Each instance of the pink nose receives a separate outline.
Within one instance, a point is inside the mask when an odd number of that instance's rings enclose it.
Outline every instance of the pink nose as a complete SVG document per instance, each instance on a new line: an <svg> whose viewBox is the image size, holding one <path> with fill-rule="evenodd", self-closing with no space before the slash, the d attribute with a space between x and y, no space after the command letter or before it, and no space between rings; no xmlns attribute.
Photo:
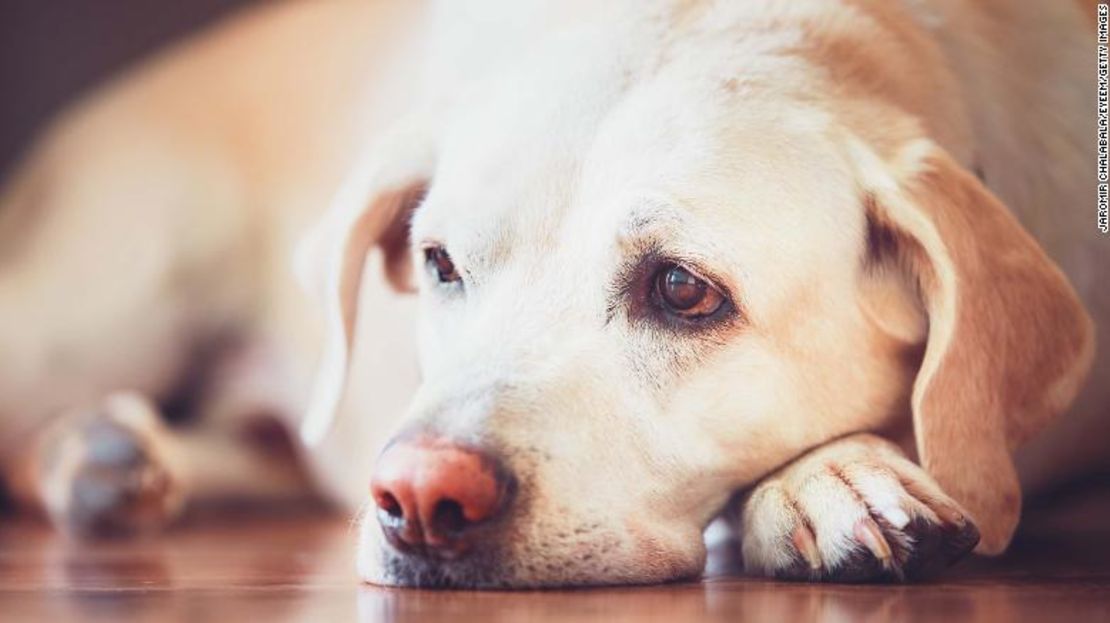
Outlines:
<svg viewBox="0 0 1110 623"><path fill-rule="evenodd" d="M452 554L459 554L468 546L477 527L494 519L504 508L512 480L492 457L476 450L465 448L441 438L420 437L399 441L389 446L379 459L371 485L372 495L379 509L378 516L386 537L394 546L404 550Z"/></svg>

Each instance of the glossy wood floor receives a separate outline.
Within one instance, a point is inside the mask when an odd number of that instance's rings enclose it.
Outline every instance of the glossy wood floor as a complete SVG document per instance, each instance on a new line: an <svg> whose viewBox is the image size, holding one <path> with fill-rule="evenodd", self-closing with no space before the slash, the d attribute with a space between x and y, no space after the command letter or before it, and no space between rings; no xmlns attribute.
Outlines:
<svg viewBox="0 0 1110 623"><path fill-rule="evenodd" d="M352 570L354 535L346 520L321 513L264 515L222 512L196 516L165 537L144 542L83 545L67 542L34 522L0 517L0 621L268 621L336 622L341 621L606 621L641 620L674 623L691 620L800 622L805 621L1085 621L1110 620L1110 494L1072 500L1063 512L1051 506L1031 513L1017 546L1004 559L963 563L942 580L919 586L829 586L785 583L716 575L700 582L655 587L512 593L393 590L357 585Z"/></svg>

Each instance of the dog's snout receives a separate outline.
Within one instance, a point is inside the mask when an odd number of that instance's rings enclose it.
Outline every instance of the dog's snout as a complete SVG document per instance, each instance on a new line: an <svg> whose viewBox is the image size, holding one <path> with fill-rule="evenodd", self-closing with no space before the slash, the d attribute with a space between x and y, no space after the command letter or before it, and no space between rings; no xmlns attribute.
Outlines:
<svg viewBox="0 0 1110 623"><path fill-rule="evenodd" d="M401 551L452 556L462 554L474 542L481 527L491 522L504 511L512 490L512 477L489 453L458 445L441 438L420 437L415 439L399 441L389 446L379 459L371 485L372 496L378 508L379 521L388 540Z"/></svg>

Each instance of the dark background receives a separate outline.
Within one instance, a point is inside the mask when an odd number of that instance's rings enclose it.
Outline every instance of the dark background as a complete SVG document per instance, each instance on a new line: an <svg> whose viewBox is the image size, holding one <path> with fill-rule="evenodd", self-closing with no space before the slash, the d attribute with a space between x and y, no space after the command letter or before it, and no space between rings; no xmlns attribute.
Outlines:
<svg viewBox="0 0 1110 623"><path fill-rule="evenodd" d="M36 132L69 101L118 71L165 44L254 0L0 0L0 181L34 138Z"/></svg>

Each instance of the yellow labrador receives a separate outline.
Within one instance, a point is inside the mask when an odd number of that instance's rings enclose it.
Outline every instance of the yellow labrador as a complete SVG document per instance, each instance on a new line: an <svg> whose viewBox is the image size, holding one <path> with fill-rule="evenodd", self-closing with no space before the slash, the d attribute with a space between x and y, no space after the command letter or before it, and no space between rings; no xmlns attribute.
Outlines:
<svg viewBox="0 0 1110 623"><path fill-rule="evenodd" d="M291 496L314 487L362 509L358 559L362 579L385 584L484 587L653 582L697 575L705 562L704 528L722 513L738 533L747 570L761 575L824 580L903 579L943 566L971 551L994 555L1006 549L1021 512L1016 448L1044 429L1019 460L1028 483L1040 486L1097 463L1110 397L1104 384L1082 385L1091 367L1106 379L1091 319L1110 317L1106 277L1110 246L1095 227L1093 6L1088 3L949 0L745 2L683 0L490 2L279 4L245 15L172 51L83 103L50 131L6 188L0 213L0 432L8 480L23 501L42 506L57 525L81 534L142 531L172 520L187 501L212 496ZM276 415L303 434L311 481L238 440L240 428L262 412ZM169 428L157 412L200 414L190 429Z"/></svg>

